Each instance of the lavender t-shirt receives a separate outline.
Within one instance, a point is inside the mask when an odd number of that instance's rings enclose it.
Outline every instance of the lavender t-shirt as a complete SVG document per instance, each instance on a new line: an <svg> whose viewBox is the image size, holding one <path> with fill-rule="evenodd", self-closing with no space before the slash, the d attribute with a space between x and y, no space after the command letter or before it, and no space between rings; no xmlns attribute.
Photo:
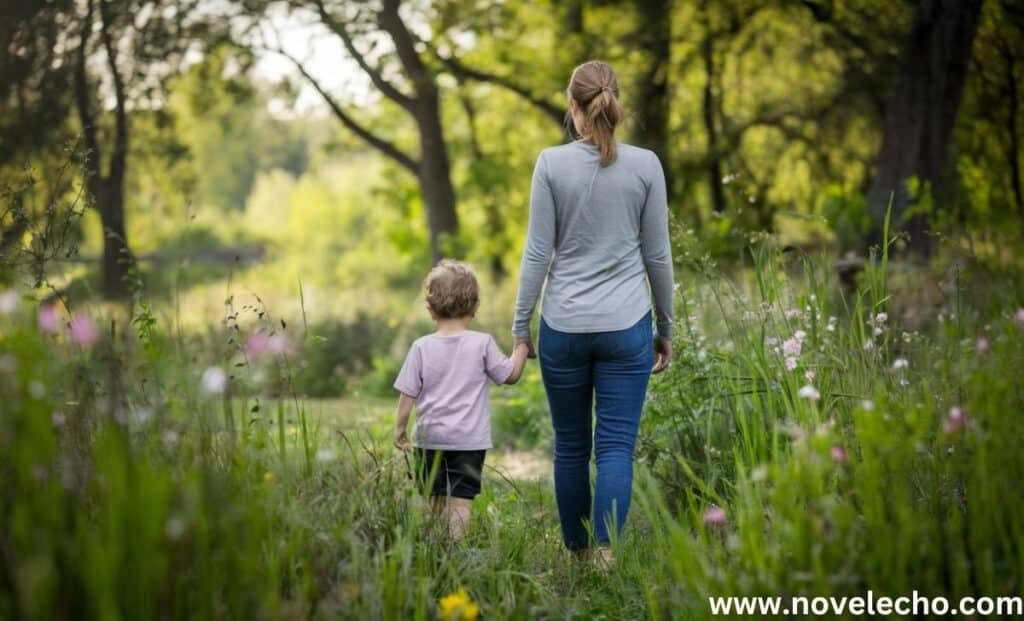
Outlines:
<svg viewBox="0 0 1024 621"><path fill-rule="evenodd" d="M413 444L420 448L451 450L478 450L492 448L488 378L496 384L503 384L514 370L514 362L502 353L493 339L489 334L468 330L454 335L431 334L417 339L412 345L394 385L396 390L416 399L417 415L412 437Z"/></svg>

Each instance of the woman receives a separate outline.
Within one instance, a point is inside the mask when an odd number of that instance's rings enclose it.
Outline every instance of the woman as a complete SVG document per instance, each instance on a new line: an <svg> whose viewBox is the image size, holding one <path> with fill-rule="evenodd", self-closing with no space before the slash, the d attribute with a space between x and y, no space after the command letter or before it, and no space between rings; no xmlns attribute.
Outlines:
<svg viewBox="0 0 1024 621"><path fill-rule="evenodd" d="M528 235L523 256L513 332L517 342L525 342L534 358L529 322L546 278L539 333L540 364L555 433L555 490L564 541L569 550L583 552L595 544L601 561L610 561L610 530L620 534L630 504L635 440L650 374L667 369L671 358L673 275L668 229L665 181L660 163L654 152L615 142L615 131L623 116L616 77L610 65L592 60L574 69L567 92L572 121L581 139L571 143L543 150L538 159L532 181ZM596 452L597 478L591 505L590 460L592 449ZM650 282L656 314L657 337L652 339ZM588 534L588 523L592 525L593 542ZM596 433L591 431L596 414Z"/></svg>

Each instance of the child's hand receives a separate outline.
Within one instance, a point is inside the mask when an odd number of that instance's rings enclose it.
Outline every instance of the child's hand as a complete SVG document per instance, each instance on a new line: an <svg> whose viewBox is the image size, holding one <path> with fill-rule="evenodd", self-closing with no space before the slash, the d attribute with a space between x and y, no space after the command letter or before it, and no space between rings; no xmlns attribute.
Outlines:
<svg viewBox="0 0 1024 621"><path fill-rule="evenodd" d="M394 432L394 436L393 440L394 446L400 450L407 452L411 450L411 443L408 438L406 428L396 428Z"/></svg>

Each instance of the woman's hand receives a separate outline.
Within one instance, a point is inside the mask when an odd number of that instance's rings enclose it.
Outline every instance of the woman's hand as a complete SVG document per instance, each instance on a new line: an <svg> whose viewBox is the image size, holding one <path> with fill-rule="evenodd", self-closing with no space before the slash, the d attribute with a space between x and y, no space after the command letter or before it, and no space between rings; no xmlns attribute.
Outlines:
<svg viewBox="0 0 1024 621"><path fill-rule="evenodd" d="M537 358L537 356L532 339L532 337L528 336L522 337L515 337L515 348L522 344L527 347L527 357L532 359L533 358Z"/></svg>
<svg viewBox="0 0 1024 621"><path fill-rule="evenodd" d="M655 361L652 371L655 374L662 372L670 366L672 355L672 345L670 340L658 337L654 341Z"/></svg>

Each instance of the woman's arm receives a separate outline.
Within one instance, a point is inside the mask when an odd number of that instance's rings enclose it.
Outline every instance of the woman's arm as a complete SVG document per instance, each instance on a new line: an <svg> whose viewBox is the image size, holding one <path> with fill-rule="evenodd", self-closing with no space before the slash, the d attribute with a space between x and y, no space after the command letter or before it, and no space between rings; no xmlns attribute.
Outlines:
<svg viewBox="0 0 1024 621"><path fill-rule="evenodd" d="M672 331L674 284L673 264L668 226L668 208L664 174L660 162L655 154L650 153L652 176L641 218L641 249L654 300L658 337L665 344L670 344Z"/></svg>
<svg viewBox="0 0 1024 621"><path fill-rule="evenodd" d="M531 189L528 231L521 264L519 284L513 328L513 334L519 342L530 342L530 321L546 277L554 248L556 226L554 200L547 178L547 171L542 151L534 170Z"/></svg>

